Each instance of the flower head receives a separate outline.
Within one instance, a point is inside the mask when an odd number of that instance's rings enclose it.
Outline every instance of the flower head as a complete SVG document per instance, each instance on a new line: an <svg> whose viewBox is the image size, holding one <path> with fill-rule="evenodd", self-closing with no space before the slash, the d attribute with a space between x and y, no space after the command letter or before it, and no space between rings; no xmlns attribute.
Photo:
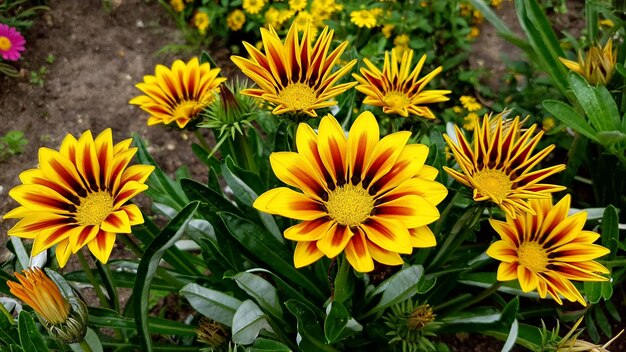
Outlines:
<svg viewBox="0 0 626 352"><path fill-rule="evenodd" d="M265 5L266 1L264 0L243 0L242 6L244 10L245 11L251 14L256 14L260 12L263 8Z"/></svg>
<svg viewBox="0 0 626 352"><path fill-rule="evenodd" d="M176 123L180 128L184 128L190 121L194 120L205 106L214 100L217 88L226 78L217 77L221 69L211 68L209 63L199 64L198 58L193 58L186 64L180 60L176 60L170 69L162 65L157 65L155 75L144 75L144 82L136 84L137 88L146 94L130 99L130 104L139 105L141 109L151 114L148 120L148 125Z"/></svg>
<svg viewBox="0 0 626 352"><path fill-rule="evenodd" d="M135 204L125 204L132 198L148 188L144 183L153 170L154 166L142 165L127 166L136 152L136 148L130 148L131 138L113 145L111 129L107 129L94 139L90 131L84 132L77 141L70 133L64 138L59 151L46 148L39 148L39 167L21 172L20 177L23 184L13 188L8 194L21 205L3 216L6 218L22 218L19 222L8 231L9 235L25 238L34 239L32 255L36 255L42 251L56 245L56 256L60 267L65 266L70 254L78 252L85 244L100 262L106 263L112 250L117 233L130 233L132 225L140 224L144 222L141 212Z"/></svg>
<svg viewBox="0 0 626 352"><path fill-rule="evenodd" d="M366 10L359 10L357 11L352 11L350 14L352 24L353 23L360 28L364 27L369 28L374 28L377 24L377 17L374 11Z"/></svg>
<svg viewBox="0 0 626 352"><path fill-rule="evenodd" d="M235 9L228 15L226 20L227 22L227 26L233 31L238 31L242 28L246 21L245 13L239 9Z"/></svg>
<svg viewBox="0 0 626 352"><path fill-rule="evenodd" d="M561 305L560 295L572 302L576 301L586 306L586 301L570 280L585 281L607 281L605 277L598 274L609 274L608 269L593 260L609 253L609 249L593 243L600 237L596 232L582 230L588 215L583 211L568 217L571 196L567 195L553 207L551 199L533 199L528 202L536 215L528 213L512 218L507 216L506 222L495 220L489 220L492 226L502 239L491 244L487 251L488 255L501 262L496 277L500 281L518 280L524 292L536 290L543 299L548 294Z"/></svg>
<svg viewBox="0 0 626 352"><path fill-rule="evenodd" d="M609 39L603 48L598 45L594 45L588 50L584 56L580 51L578 54L578 60L577 62L569 60L563 58L559 58L562 63L571 70L581 75L592 85L607 85L614 73L617 60L617 49L613 50L612 45L612 39Z"/></svg>
<svg viewBox="0 0 626 352"><path fill-rule="evenodd" d="M331 99L354 86L356 82L333 85L354 66L357 60L353 60L339 70L332 72L333 67L345 49L348 43L344 42L328 54L333 35L333 31L325 27L313 46L311 44L310 25L306 26L301 40L297 32L297 24L293 23L289 30L284 43L280 39L273 27L261 28L261 34L265 53L261 52L248 43L243 42L251 58L247 59L237 56L232 57L233 62L250 78L260 87L258 88L242 90L243 94L263 99L276 107L272 110L274 114L295 113L303 113L312 117L318 116L315 110L336 105L336 101Z"/></svg>
<svg viewBox="0 0 626 352"><path fill-rule="evenodd" d="M40 321L46 328L52 337L64 343L74 343L83 339L86 333L87 323L87 309L83 302L74 297L66 298L61 292L58 286L38 267L23 271L23 274L15 273L19 283L12 281L6 281L11 293L15 296L23 301L35 311Z"/></svg>
<svg viewBox="0 0 626 352"><path fill-rule="evenodd" d="M272 189L259 196L254 203L255 208L268 213L301 220L302 222L285 230L284 237L298 242L294 254L295 267L307 266L324 256L333 258L345 251L347 260L358 272L368 272L374 269L374 261L389 265L401 265L403 261L399 254L410 254L414 247L430 247L436 244L435 238L427 225L440 217L436 205L447 196L447 189L435 180L437 169L423 164L428 154L428 146L417 144L406 144L411 132L397 132L379 139L379 127L374 115L366 111L356 119L347 137L339 124L331 114L321 120L318 134L306 123L299 124L296 137L297 152L275 152L269 157L274 174L283 182L302 191L298 192L286 187Z"/></svg>
<svg viewBox="0 0 626 352"><path fill-rule="evenodd" d="M485 115L481 124L477 123L474 130L473 145L470 145L459 128L455 126L456 138L458 142L453 142L449 136L444 134L444 138L451 149L460 168L460 172L445 166L445 171L459 182L473 189L473 199L478 202L488 200L495 203L509 216L513 218L519 213L529 212L534 215L534 210L527 204L527 199L534 198L551 198L551 193L565 190L563 186L539 183L546 178L565 169L565 165L561 164L535 171L530 171L555 148L552 144L533 156L532 154L543 134L543 130L533 136L537 125L533 125L522 134L521 129L521 124L518 117L511 121L502 119L509 111L490 117Z"/></svg>
<svg viewBox="0 0 626 352"><path fill-rule="evenodd" d="M452 92L448 90L424 90L425 86L438 74L442 71L442 67L437 68L422 78L418 78L426 59L426 55L423 55L415 67L411 71L411 64L413 56L413 50L404 51L399 67L396 57L397 53L394 48L391 53L391 60L388 52L385 53L384 65L382 72L367 59L363 60L366 66L360 70L361 76L353 73L353 76L360 84L355 88L367 96L362 103L382 107L385 114L396 114L406 117L410 115L416 115L431 119L436 117L428 107L422 105L442 102L450 99L444 95Z"/></svg>
<svg viewBox="0 0 626 352"><path fill-rule="evenodd" d="M307 0L290 0L288 1L289 5L289 8L294 11L301 11L305 9L307 5Z"/></svg>
<svg viewBox="0 0 626 352"><path fill-rule="evenodd" d="M14 28L4 24L0 24L0 55L4 60L13 61L17 61L21 56L21 52L25 51L25 40L21 33Z"/></svg>
<svg viewBox="0 0 626 352"><path fill-rule="evenodd" d="M170 6L175 10L173 11L179 12L183 11L185 7L183 0L170 0Z"/></svg>
<svg viewBox="0 0 626 352"><path fill-rule="evenodd" d="M479 110L483 107L481 104L477 102L475 98L471 96L461 96L459 100L464 108L471 112Z"/></svg>
<svg viewBox="0 0 626 352"><path fill-rule="evenodd" d="M197 11L194 15L193 20L194 25L201 33L205 33L207 28L209 27L210 21L209 17L207 13L201 11Z"/></svg>
<svg viewBox="0 0 626 352"><path fill-rule="evenodd" d="M463 128L468 131L473 131L475 128L477 123L479 123L479 117L476 113L470 112L464 117L463 122Z"/></svg>

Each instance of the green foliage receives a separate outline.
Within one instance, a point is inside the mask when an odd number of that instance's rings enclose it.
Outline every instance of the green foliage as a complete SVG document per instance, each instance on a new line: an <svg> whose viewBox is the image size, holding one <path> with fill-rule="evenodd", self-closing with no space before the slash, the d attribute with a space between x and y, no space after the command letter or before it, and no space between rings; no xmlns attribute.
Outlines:
<svg viewBox="0 0 626 352"><path fill-rule="evenodd" d="M24 147L28 144L28 140L24 136L24 131L14 130L8 132L4 135L0 137L0 162L4 161L11 156L19 154L24 151Z"/></svg>

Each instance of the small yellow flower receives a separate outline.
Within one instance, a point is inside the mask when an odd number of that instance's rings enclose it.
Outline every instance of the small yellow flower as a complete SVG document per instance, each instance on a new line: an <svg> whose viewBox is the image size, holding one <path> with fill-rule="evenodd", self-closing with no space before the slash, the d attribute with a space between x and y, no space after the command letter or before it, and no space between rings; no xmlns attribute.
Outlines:
<svg viewBox="0 0 626 352"><path fill-rule="evenodd" d="M310 26L309 31L309 35L312 39L316 38L318 33L318 29L315 23L315 19L312 14L307 11L300 11L294 20L293 24L297 24L298 32L304 32L305 28Z"/></svg>
<svg viewBox="0 0 626 352"><path fill-rule="evenodd" d="M571 70L581 75L592 85L606 85L610 80L614 73L617 60L617 49L613 50L612 45L612 41L610 38L604 47L598 45L594 45L583 55L579 50L578 57L578 62L571 61L563 58L559 58L564 65Z"/></svg>
<svg viewBox="0 0 626 352"><path fill-rule="evenodd" d="M427 7L428 7L429 4L428 1L421 1L420 4L420 6L424 8Z"/></svg>
<svg viewBox="0 0 626 352"><path fill-rule="evenodd" d="M452 106L452 109L455 113L460 114L463 110L464 109L458 106L454 106L453 108Z"/></svg>
<svg viewBox="0 0 626 352"><path fill-rule="evenodd" d="M614 27L614 22L612 20L608 19L604 19L599 22L600 26L604 26L608 28L610 28Z"/></svg>
<svg viewBox="0 0 626 352"><path fill-rule="evenodd" d="M472 13L472 23L475 24L480 24L483 22L484 18L482 14L479 10L473 10Z"/></svg>
<svg viewBox="0 0 626 352"><path fill-rule="evenodd" d="M208 28L210 20L209 21L209 16L205 12L197 11L194 16L193 19L193 23L196 28L202 33L205 33L207 28Z"/></svg>
<svg viewBox="0 0 626 352"><path fill-rule="evenodd" d="M264 0L243 0L243 2L242 6L244 10L245 11L251 14L256 14L260 12L263 8L265 5L266 1Z"/></svg>
<svg viewBox="0 0 626 352"><path fill-rule="evenodd" d="M266 25L271 26L275 28L279 28L281 24L279 20L280 12L279 10L274 7L270 6L264 15Z"/></svg>
<svg viewBox="0 0 626 352"><path fill-rule="evenodd" d="M472 112L471 112L466 116L464 118L463 128L468 131L472 131L475 129L476 125L479 121L479 117L476 113Z"/></svg>
<svg viewBox="0 0 626 352"><path fill-rule="evenodd" d="M496 9L500 9L502 4L502 0L491 0L490 5Z"/></svg>
<svg viewBox="0 0 626 352"><path fill-rule="evenodd" d="M376 26L377 22L376 17L371 11L367 10L360 10L350 12L351 22L361 28L365 27L368 28L372 28Z"/></svg>
<svg viewBox="0 0 626 352"><path fill-rule="evenodd" d="M300 11L305 9L307 5L307 0L289 0L289 6L291 10L296 11Z"/></svg>
<svg viewBox="0 0 626 352"><path fill-rule="evenodd" d="M553 117L549 116L542 120L542 128L544 131L548 131L555 127L556 123L555 119Z"/></svg>
<svg viewBox="0 0 626 352"><path fill-rule="evenodd" d="M234 9L227 17L227 26L233 31L237 31L241 29L245 23L246 21L246 17L244 12L238 9Z"/></svg>
<svg viewBox="0 0 626 352"><path fill-rule="evenodd" d="M468 39L473 39L477 38L480 34L480 30L478 27L474 26L472 26L468 35L467 36Z"/></svg>
<svg viewBox="0 0 626 352"><path fill-rule="evenodd" d="M381 31L384 37L388 39L389 38L390 38L394 28L396 27L392 24L387 24L382 27Z"/></svg>
<svg viewBox="0 0 626 352"><path fill-rule="evenodd" d="M410 42L410 37L406 34L402 34L395 37L393 42L395 46L408 46Z"/></svg>
<svg viewBox="0 0 626 352"><path fill-rule="evenodd" d="M461 96L460 99L459 99L464 108L471 112L476 111L482 108L481 104L477 102L475 98L470 96Z"/></svg>
<svg viewBox="0 0 626 352"><path fill-rule="evenodd" d="M185 5L182 0L170 0L170 6L175 10L173 11L179 12L183 11L185 7Z"/></svg>

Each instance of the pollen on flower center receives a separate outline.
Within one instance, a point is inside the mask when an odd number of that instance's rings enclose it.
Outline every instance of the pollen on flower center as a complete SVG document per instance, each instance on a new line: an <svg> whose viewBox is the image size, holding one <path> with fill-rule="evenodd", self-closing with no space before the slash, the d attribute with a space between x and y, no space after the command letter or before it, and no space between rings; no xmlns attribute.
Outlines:
<svg viewBox="0 0 626 352"><path fill-rule="evenodd" d="M483 169L475 173L472 180L476 183L476 187L480 193L487 195L493 199L497 203L498 203L507 198L511 191L513 183L508 176L502 170L496 169Z"/></svg>
<svg viewBox="0 0 626 352"><path fill-rule="evenodd" d="M114 201L113 197L109 194L105 192L97 192L93 193L89 193L86 197L80 199L80 205L77 207L75 219L81 225L100 225L105 218L112 213L113 209Z"/></svg>
<svg viewBox="0 0 626 352"><path fill-rule="evenodd" d="M5 51L9 51L7 50L11 49L12 45L11 41L6 37L4 36L0 36L0 50Z"/></svg>
<svg viewBox="0 0 626 352"><path fill-rule="evenodd" d="M293 83L286 86L279 94L280 99L285 103L282 104L291 109L296 110L303 110L308 109L315 104L316 98L317 97L314 89L307 85L302 83Z"/></svg>
<svg viewBox="0 0 626 352"><path fill-rule="evenodd" d="M328 212L329 216L340 224L348 226L356 226L362 224L370 215L374 207L374 200L365 189L360 186L356 186L349 184L337 189L329 194L328 200L325 205Z"/></svg>
<svg viewBox="0 0 626 352"><path fill-rule="evenodd" d="M385 96L383 100L386 105L393 109L401 109L409 105L411 103L410 102L405 94L401 92L390 92Z"/></svg>
<svg viewBox="0 0 626 352"><path fill-rule="evenodd" d="M525 242L519 245L518 251L519 265L523 266L535 273L539 273L545 271L548 264L548 256L546 251L539 243L535 242Z"/></svg>

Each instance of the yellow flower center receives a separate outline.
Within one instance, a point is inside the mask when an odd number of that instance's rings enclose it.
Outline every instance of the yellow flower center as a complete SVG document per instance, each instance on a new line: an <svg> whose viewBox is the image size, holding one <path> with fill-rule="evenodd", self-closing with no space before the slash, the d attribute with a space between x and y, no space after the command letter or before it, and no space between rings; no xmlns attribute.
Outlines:
<svg viewBox="0 0 626 352"><path fill-rule="evenodd" d="M404 108L410 104L409 100L405 94L401 92L390 92L385 96L383 100L387 106L391 107L390 108L399 110Z"/></svg>
<svg viewBox="0 0 626 352"><path fill-rule="evenodd" d="M370 215L374 207L374 200L367 191L360 186L356 186L349 184L338 188L329 194L328 199L325 205L328 212L329 216L340 224L348 226L357 226L363 223Z"/></svg>
<svg viewBox="0 0 626 352"><path fill-rule="evenodd" d="M0 50L5 51L9 51L7 50L11 49L12 45L11 41L6 37L4 36L0 36Z"/></svg>
<svg viewBox="0 0 626 352"><path fill-rule="evenodd" d="M203 104L196 101L183 101L176 106L172 115L174 119L183 118L193 119L201 110Z"/></svg>
<svg viewBox="0 0 626 352"><path fill-rule="evenodd" d="M509 176L499 169L483 169L474 174L473 179L477 188L481 194L489 196L495 202L499 204L510 194L513 182L510 180Z"/></svg>
<svg viewBox="0 0 626 352"><path fill-rule="evenodd" d="M523 266L535 273L539 273L545 271L548 264L548 256L546 251L539 243L535 242L524 242L519 246L518 251L519 265Z"/></svg>
<svg viewBox="0 0 626 352"><path fill-rule="evenodd" d="M317 97L314 89L307 85L302 83L291 83L284 88L279 94L280 99L283 101L283 105L296 111L301 110L305 110L311 108L315 103Z"/></svg>
<svg viewBox="0 0 626 352"><path fill-rule="evenodd" d="M114 199L108 192L96 192L94 193L90 193L85 197L80 199L80 205L77 207L75 219L81 225L100 225L105 218L113 212Z"/></svg>

